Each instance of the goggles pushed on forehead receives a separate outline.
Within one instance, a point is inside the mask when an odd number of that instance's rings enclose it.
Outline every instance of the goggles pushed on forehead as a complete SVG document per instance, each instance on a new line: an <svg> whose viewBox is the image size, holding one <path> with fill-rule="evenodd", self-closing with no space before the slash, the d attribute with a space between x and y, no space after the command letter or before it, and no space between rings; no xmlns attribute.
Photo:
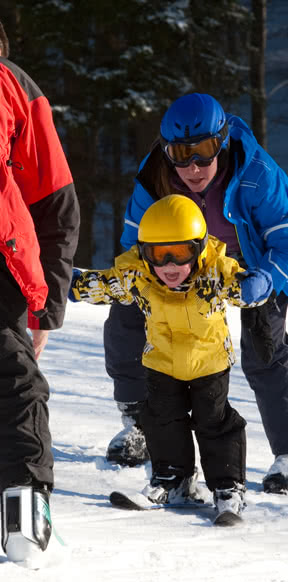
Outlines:
<svg viewBox="0 0 288 582"><path fill-rule="evenodd" d="M226 123L221 131L215 136L194 138L198 140L194 142L192 136L189 144L188 140L168 142L161 136L160 141L162 149L168 158L175 166L184 167L188 167L193 162L199 166L209 166L221 150L223 142L228 134L228 128Z"/></svg>
<svg viewBox="0 0 288 582"><path fill-rule="evenodd" d="M192 262L195 263L198 257L204 249L207 241L207 234L204 239L194 240L185 242L167 243L138 243L142 257L145 260L152 266L161 267L171 262L179 266Z"/></svg>

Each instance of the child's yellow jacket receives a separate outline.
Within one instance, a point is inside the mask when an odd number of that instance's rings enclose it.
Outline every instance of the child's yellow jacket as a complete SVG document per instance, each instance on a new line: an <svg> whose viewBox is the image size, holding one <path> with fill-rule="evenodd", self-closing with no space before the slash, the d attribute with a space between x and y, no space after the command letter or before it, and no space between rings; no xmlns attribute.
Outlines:
<svg viewBox="0 0 288 582"><path fill-rule="evenodd" d="M187 281L180 286L179 290L171 290L146 268L135 246L115 259L115 268L99 271L91 270L83 272L72 288L76 299L94 303L102 302L111 303L116 300L127 305L135 301L146 317L146 330L147 340L143 354L143 365L147 367L164 373L178 379L186 381L219 372L230 367L235 362L235 356L226 319L225 299L231 304L242 307L247 305L241 300L241 288L234 274L243 271L235 260L225 256L226 245L213 237L209 236L205 266Z"/></svg>

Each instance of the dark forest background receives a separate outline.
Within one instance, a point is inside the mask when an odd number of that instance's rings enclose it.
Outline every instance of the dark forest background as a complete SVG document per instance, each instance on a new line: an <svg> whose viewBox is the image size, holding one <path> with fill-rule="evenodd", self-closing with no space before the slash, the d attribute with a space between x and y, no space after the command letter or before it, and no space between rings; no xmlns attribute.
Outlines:
<svg viewBox="0 0 288 582"><path fill-rule="evenodd" d="M93 256L99 242L95 233L95 214L104 201L111 210L112 256L121 252L119 240L121 235L125 205L133 187L133 181L139 164L157 135L161 116L172 101L180 95L194 91L212 93L229 111L242 96L249 100L252 125L256 135L265 148L266 143L265 90L264 84L265 68L264 58L266 35L266 1L242 2L223 0L189 0L170 1L166 0L24 0L20 3L12 0L1 0L1 17L10 41L10 58L30 74L48 98L51 104L57 129L72 171L81 207L82 222L80 240L75 263L87 267L92 266Z"/></svg>

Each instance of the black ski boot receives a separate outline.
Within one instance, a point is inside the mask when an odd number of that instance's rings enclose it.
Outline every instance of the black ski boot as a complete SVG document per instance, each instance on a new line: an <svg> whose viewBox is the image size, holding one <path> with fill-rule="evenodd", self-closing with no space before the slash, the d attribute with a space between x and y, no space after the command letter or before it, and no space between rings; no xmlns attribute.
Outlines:
<svg viewBox="0 0 288 582"><path fill-rule="evenodd" d="M268 493L281 494L288 494L288 454L276 456L275 460L264 479L263 480L263 484L264 492Z"/></svg>
<svg viewBox="0 0 288 582"><path fill-rule="evenodd" d="M233 487L225 489L215 489L213 494L215 506L217 513L214 524L220 526L232 526L242 521L241 514L246 505L244 498L245 492L246 490L244 485L240 483L235 483Z"/></svg>
<svg viewBox="0 0 288 582"><path fill-rule="evenodd" d="M288 493L288 478L283 475L284 474L279 473L275 473L275 474L268 476L264 478L263 483L264 492L267 493L282 494L287 495Z"/></svg>
<svg viewBox="0 0 288 582"><path fill-rule="evenodd" d="M193 476L183 476L183 474L177 474L177 469L174 474L173 468L165 470L160 473L153 473L150 483L146 486L142 492L148 499L150 501L157 504L161 503L165 504L174 503L183 503L186 501L192 501L200 505L206 501L203 498L201 488L200 490L197 483L198 475L198 471L196 467Z"/></svg>
<svg viewBox="0 0 288 582"><path fill-rule="evenodd" d="M145 437L139 422L139 418L142 402L124 403L118 402L117 405L122 414L121 415L122 422L125 428L116 435L113 438L109 444L106 454L107 460L121 465L127 465L131 467L145 463L149 458L149 454L146 445Z"/></svg>

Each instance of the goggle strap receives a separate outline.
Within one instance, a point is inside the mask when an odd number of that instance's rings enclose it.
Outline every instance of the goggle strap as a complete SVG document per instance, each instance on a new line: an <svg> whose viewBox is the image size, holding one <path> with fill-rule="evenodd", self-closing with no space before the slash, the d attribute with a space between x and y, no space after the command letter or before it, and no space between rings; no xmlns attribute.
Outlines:
<svg viewBox="0 0 288 582"><path fill-rule="evenodd" d="M205 135L191 136L183 138L179 138L177 141L175 138L175 144L192 145L196 145L207 139L218 137L220 136L222 139L222 141L226 141L225 140L228 135L229 131L228 123L226 120L225 123L221 130L215 134L209 135ZM168 145L173 145L173 141L166 140L160 133L160 144L163 149ZM193 137L197 137L198 141L194 143L194 142L190 141L193 140Z"/></svg>
<svg viewBox="0 0 288 582"><path fill-rule="evenodd" d="M219 133L220 133L222 140L222 142L224 142L228 135L229 131L228 122L226 121L223 127L220 131Z"/></svg>

